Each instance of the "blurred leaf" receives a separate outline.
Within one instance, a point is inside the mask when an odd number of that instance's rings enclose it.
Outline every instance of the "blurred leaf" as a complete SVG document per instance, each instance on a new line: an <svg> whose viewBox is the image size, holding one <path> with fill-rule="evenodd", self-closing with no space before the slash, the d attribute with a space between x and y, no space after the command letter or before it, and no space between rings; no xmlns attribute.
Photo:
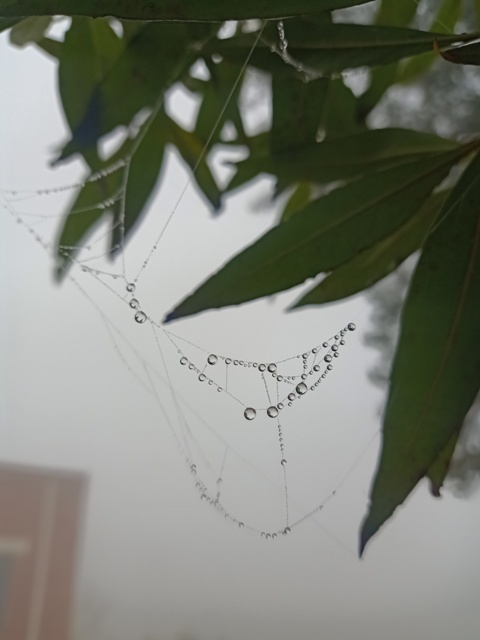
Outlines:
<svg viewBox="0 0 480 640"><path fill-rule="evenodd" d="M322 74L329 74L363 66L381 66L433 49L435 42L444 47L457 42L467 42L477 38L478 34L448 35L398 27L364 25L340 23L316 25L315 35L306 34L299 27L300 21L291 21L285 20L285 29L289 44L288 49L289 55L306 67ZM278 33L275 25L267 23L260 42L252 53L250 60L251 64L272 73L289 74L296 71L284 62L280 56L272 52L270 48L278 46ZM222 40L213 40L205 45L205 51L220 54L227 59L240 63L244 62L257 34L245 34Z"/></svg>
<svg viewBox="0 0 480 640"><path fill-rule="evenodd" d="M480 42L476 42L476 43L464 46L460 46L444 50L438 50L444 60L457 64L480 66Z"/></svg>
<svg viewBox="0 0 480 640"><path fill-rule="evenodd" d="M204 141L199 138L195 132L188 131L179 126L174 120L168 118L169 136L170 141L177 147L178 151L183 159L192 170L192 175L201 191L214 208L214 210L218 210L221 206L221 193L210 169L208 165L205 157L199 162L204 150Z"/></svg>
<svg viewBox="0 0 480 640"><path fill-rule="evenodd" d="M86 80L82 88L81 105L75 106L76 118L81 111L81 119L74 128L72 138L64 148L58 160L63 160L77 152L85 153L95 148L99 139L120 125L129 125L132 119L142 108L152 107L161 96L162 92L188 68L194 59L188 51L212 30L208 25L149 23L141 26L120 52L111 52L109 47L106 57L101 57L98 48L104 53L108 45L98 39L90 46L83 35L81 43L76 46L72 43L72 52L63 54L66 59L65 82L70 82L68 95L62 96L64 107L72 108L73 98L70 92L70 85L74 82L75 74L72 69L76 57L83 57L84 47L89 51L93 66L97 69L100 60L106 59L113 63L105 72L101 79L94 84L91 71L86 71Z"/></svg>
<svg viewBox="0 0 480 640"><path fill-rule="evenodd" d="M6 18L30 15L71 15L74 9L75 14L95 18L109 16L132 20L181 21L205 22L262 18L281 18L287 16L300 15L364 4L370 0L295 0L274 0L224 0L220 2L216 0L184 0L180 3L169 0L151 0L147 2L132 2L132 0L83 0L72 6L72 0L0 0L0 16Z"/></svg>
<svg viewBox="0 0 480 640"><path fill-rule="evenodd" d="M288 220L299 211L305 208L311 199L312 193L312 185L307 182L301 182L295 189L286 204L281 217L282 222Z"/></svg>
<svg viewBox="0 0 480 640"><path fill-rule="evenodd" d="M345 86L342 78L331 78L329 82L329 88L322 120L322 127L327 137L342 137L348 134L366 130L366 125L358 117L358 100L354 95L350 88Z"/></svg>
<svg viewBox="0 0 480 640"><path fill-rule="evenodd" d="M39 49L58 60L62 55L64 43L54 39L46 37L42 37L35 44Z"/></svg>
<svg viewBox="0 0 480 640"><path fill-rule="evenodd" d="M52 18L48 16L32 16L21 21L14 26L12 28L9 35L10 43L19 47L24 47L29 44L37 42L44 36L45 32L51 24Z"/></svg>
<svg viewBox="0 0 480 640"><path fill-rule="evenodd" d="M420 248L448 195L446 190L430 197L419 210L408 221L392 234L359 254L350 261L342 265L326 277L316 286L305 294L292 308L297 308L308 305L321 304L338 300L355 294L369 287L386 276L397 268L407 257Z"/></svg>
<svg viewBox="0 0 480 640"><path fill-rule="evenodd" d="M443 0L435 17L432 22L431 29L444 33L452 33L463 14L463 2L460 0ZM400 71L397 76L397 82L407 83L414 80L427 71L438 58L437 52L429 52L410 59Z"/></svg>
<svg viewBox="0 0 480 640"><path fill-rule="evenodd" d="M441 489L448 473L452 457L454 453L459 434L458 429L451 437L447 444L430 467L425 475L430 482L430 491L434 497L441 497Z"/></svg>
<svg viewBox="0 0 480 640"><path fill-rule="evenodd" d="M273 154L264 151L264 147L260 147L257 153L254 149L248 158L235 164L237 171L227 187L228 192L235 189L262 173L268 173L278 177L282 182L284 187L299 181L309 181L319 184L325 184L339 180L351 179L358 175L415 160L423 156L453 149L457 147L456 143L434 135L421 133L411 130L390 128L390 129L366 130L356 134L335 138Z"/></svg>
<svg viewBox="0 0 480 640"><path fill-rule="evenodd" d="M478 293L480 289L480 155L477 155L464 172L440 214L440 221L426 242L412 280L403 311L401 331L391 376L390 390L383 423L383 444L380 461L371 493L371 504L360 534L360 554L367 542L405 499L443 451L462 423L480 387L480 342L477 338L480 316Z"/></svg>
<svg viewBox="0 0 480 640"><path fill-rule="evenodd" d="M23 21L22 17L9 18L1 17L0 18L0 33L7 30L11 28L15 25Z"/></svg>
<svg viewBox="0 0 480 640"><path fill-rule="evenodd" d="M329 85L329 79L320 79L307 83L294 76L283 78L275 76L272 79L272 107L271 148L274 153L310 144L316 141L316 135L319 128Z"/></svg>
<svg viewBox="0 0 480 640"><path fill-rule="evenodd" d="M272 229L256 242L235 257L182 302L167 316L166 322L210 309L238 304L289 289L322 272L331 271L390 234L415 213L432 191L446 176L451 168L471 146L456 151L367 175L312 202L303 210L289 220Z"/></svg>
<svg viewBox="0 0 480 640"><path fill-rule="evenodd" d="M204 82L202 88L203 98L198 113L195 128L195 132L205 145L223 109L223 113L211 142L219 141L223 126L228 121L232 122L241 142L245 137L242 120L238 103L239 95L242 88L242 78L238 84L229 100L230 94L242 67L222 60L219 64L210 64L209 69L211 77L208 82Z"/></svg>
<svg viewBox="0 0 480 640"><path fill-rule="evenodd" d="M382 0L378 9L375 19L375 23L378 25L392 26L390 25L403 26L408 26L411 22L416 14L418 6L415 2L393 2L390 0Z"/></svg>

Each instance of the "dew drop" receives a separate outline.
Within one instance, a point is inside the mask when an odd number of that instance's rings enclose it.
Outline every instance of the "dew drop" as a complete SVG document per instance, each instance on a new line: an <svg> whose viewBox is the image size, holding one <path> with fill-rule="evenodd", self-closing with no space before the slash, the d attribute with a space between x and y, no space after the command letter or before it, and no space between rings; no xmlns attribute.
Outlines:
<svg viewBox="0 0 480 640"><path fill-rule="evenodd" d="M334 355L335 358L337 358L341 355L337 352L335 352Z"/></svg>
<svg viewBox="0 0 480 640"><path fill-rule="evenodd" d="M345 345L345 340L343 339L341 340L340 341L340 345L343 345L341 346Z"/></svg>
<svg viewBox="0 0 480 640"><path fill-rule="evenodd" d="M329 354L328 354L324 356L324 361L328 363L331 362L332 358L333 357Z"/></svg>
<svg viewBox="0 0 480 640"><path fill-rule="evenodd" d="M333 352L337 352L338 350L338 346L334 344L335 345L332 345L331 349Z"/></svg>
<svg viewBox="0 0 480 640"><path fill-rule="evenodd" d="M275 533L273 533L271 537L273 538L271 539L275 539L277 538L277 534Z"/></svg>
<svg viewBox="0 0 480 640"><path fill-rule="evenodd" d="M204 382L206 379L205 373L204 375L203 373L198 376L198 380L201 382Z"/></svg>
<svg viewBox="0 0 480 640"><path fill-rule="evenodd" d="M244 527L244 523L240 521L239 523L238 521L238 526L239 528L243 528Z"/></svg>
<svg viewBox="0 0 480 640"><path fill-rule="evenodd" d="M278 416L278 411L277 407L272 405L267 410L267 415L272 418L274 418Z"/></svg>
<svg viewBox="0 0 480 640"><path fill-rule="evenodd" d="M217 392L219 392L219 393L223 391L222 387L218 386L217 388Z"/></svg>
<svg viewBox="0 0 480 640"><path fill-rule="evenodd" d="M282 375L278 375L277 378L277 379L279 382L283 381L283 377Z"/></svg>
<svg viewBox="0 0 480 640"><path fill-rule="evenodd" d="M251 421L251 420L255 419L256 415L256 411L255 409L251 407L247 407L244 412L244 416L247 420Z"/></svg>
<svg viewBox="0 0 480 640"><path fill-rule="evenodd" d="M328 364L327 366L327 370L330 371L333 369L333 365L332 364Z"/></svg>
<svg viewBox="0 0 480 640"><path fill-rule="evenodd" d="M288 399L290 402L294 401L296 397L294 393L293 392L288 394Z"/></svg>
<svg viewBox="0 0 480 640"><path fill-rule="evenodd" d="M193 363L190 363L189 365L189 369L192 370L194 369L194 367Z"/></svg>
<svg viewBox="0 0 480 640"><path fill-rule="evenodd" d="M347 325L347 329L350 331L354 331L356 329L356 325L354 323L350 323Z"/></svg>
<svg viewBox="0 0 480 640"><path fill-rule="evenodd" d="M184 356L181 358L180 359L180 364L184 366L188 363L188 359Z"/></svg>
<svg viewBox="0 0 480 640"><path fill-rule="evenodd" d="M266 539L270 539L271 538L271 534L270 533L266 533L265 536Z"/></svg>
<svg viewBox="0 0 480 640"><path fill-rule="evenodd" d="M137 311L134 317L135 321L140 324L145 323L147 319L147 318L146 314L142 311Z"/></svg>
<svg viewBox="0 0 480 640"><path fill-rule="evenodd" d="M135 292L135 290L136 288L134 283L128 283L126 286L126 288L127 292L131 293Z"/></svg>
<svg viewBox="0 0 480 640"><path fill-rule="evenodd" d="M307 378L307 374L302 374L301 377L302 380L306 380Z"/></svg>
<svg viewBox="0 0 480 640"><path fill-rule="evenodd" d="M302 357L305 361L308 357L308 353L303 353L302 356Z"/></svg>
<svg viewBox="0 0 480 640"><path fill-rule="evenodd" d="M317 348L313 348L312 351L313 354L315 354L319 351L318 350Z"/></svg>
<svg viewBox="0 0 480 640"><path fill-rule="evenodd" d="M233 363L236 367L237 365L238 367L239 361L235 359L233 362Z"/></svg>
<svg viewBox="0 0 480 640"><path fill-rule="evenodd" d="M254 368L257 368L258 367L258 363L254 362L253 365Z"/></svg>
<svg viewBox="0 0 480 640"><path fill-rule="evenodd" d="M281 461L281 465L284 466L287 464L287 460L286 459L282 459Z"/></svg>
<svg viewBox="0 0 480 640"><path fill-rule="evenodd" d="M327 348L328 347L328 343L327 342L323 342L323 345L322 343L323 348Z"/></svg>
<svg viewBox="0 0 480 640"><path fill-rule="evenodd" d="M136 298L132 298L129 303L130 307L134 309L138 308L139 304L138 300Z"/></svg>
<svg viewBox="0 0 480 640"><path fill-rule="evenodd" d="M287 526L283 531L283 535L288 535L291 531L290 527Z"/></svg>
<svg viewBox="0 0 480 640"><path fill-rule="evenodd" d="M232 363L232 359L228 357L225 360L226 365L230 365Z"/></svg>
<svg viewBox="0 0 480 640"><path fill-rule="evenodd" d="M201 500L205 500L207 499L207 495L204 493L202 493L200 497L201 497Z"/></svg>
<svg viewBox="0 0 480 640"><path fill-rule="evenodd" d="M277 366L275 363L270 363L267 368L270 373L272 373L276 372Z"/></svg>
<svg viewBox="0 0 480 640"><path fill-rule="evenodd" d="M318 364L314 366L313 369L316 372L320 371L320 367Z"/></svg>
<svg viewBox="0 0 480 640"><path fill-rule="evenodd" d="M258 370L262 372L264 372L266 369L266 365L264 364L259 364L258 366Z"/></svg>
<svg viewBox="0 0 480 640"><path fill-rule="evenodd" d="M283 403L281 401L277 406L278 410L282 410L284 407Z"/></svg>
<svg viewBox="0 0 480 640"><path fill-rule="evenodd" d="M310 388L311 391L314 391L315 387L313 384Z"/></svg>
<svg viewBox="0 0 480 640"><path fill-rule="evenodd" d="M210 354L207 359L208 364L210 365L214 365L217 363L218 359L216 355L214 354Z"/></svg>
<svg viewBox="0 0 480 640"><path fill-rule="evenodd" d="M296 386L296 392L300 395L304 395L307 391L308 390L307 386L303 381Z"/></svg>
<svg viewBox="0 0 480 640"><path fill-rule="evenodd" d="M242 360L240 360L239 363L240 366L243 366L244 365L244 361Z"/></svg>
<svg viewBox="0 0 480 640"><path fill-rule="evenodd" d="M196 465L194 464L192 464L190 468L191 468L192 473L195 473L196 471Z"/></svg>

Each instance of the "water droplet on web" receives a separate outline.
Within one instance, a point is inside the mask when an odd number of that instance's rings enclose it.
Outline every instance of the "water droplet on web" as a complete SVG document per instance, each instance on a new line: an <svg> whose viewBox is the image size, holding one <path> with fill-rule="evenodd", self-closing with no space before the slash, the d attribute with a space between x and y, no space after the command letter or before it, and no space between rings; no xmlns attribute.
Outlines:
<svg viewBox="0 0 480 640"><path fill-rule="evenodd" d="M343 339L341 340L340 341L340 345L343 345L341 346L345 345L345 340Z"/></svg>
<svg viewBox="0 0 480 640"><path fill-rule="evenodd" d="M188 364L188 359L184 356L180 358L180 364L184 366L184 365Z"/></svg>
<svg viewBox="0 0 480 640"><path fill-rule="evenodd" d="M283 381L283 377L282 375L278 375L277 378L277 379L279 382Z"/></svg>
<svg viewBox="0 0 480 640"><path fill-rule="evenodd" d="M243 528L244 527L244 523L240 521L239 523L238 521L238 526L239 528Z"/></svg>
<svg viewBox="0 0 480 640"><path fill-rule="evenodd" d="M318 365L314 365L313 369L316 373L317 372L320 370L320 366L317 364Z"/></svg>
<svg viewBox="0 0 480 640"><path fill-rule="evenodd" d="M284 407L283 403L281 401L279 404L278 402L277 408L280 410L282 410Z"/></svg>
<svg viewBox="0 0 480 640"><path fill-rule="evenodd" d="M312 351L313 354L315 354L319 351L318 350L317 348L313 348Z"/></svg>
<svg viewBox="0 0 480 640"><path fill-rule="evenodd" d="M189 365L189 369L192 370L194 369L194 367L193 363L190 363Z"/></svg>
<svg viewBox="0 0 480 640"><path fill-rule="evenodd" d="M306 393L308 389L306 384L303 381L296 386L296 392L300 395L302 395Z"/></svg>
<svg viewBox="0 0 480 640"><path fill-rule="evenodd" d="M308 357L308 353L303 353L302 356L302 357L305 361Z"/></svg>
<svg viewBox="0 0 480 640"><path fill-rule="evenodd" d="M258 369L260 370L258 371L264 372L266 369L266 365L264 364L259 364Z"/></svg>
<svg viewBox="0 0 480 640"><path fill-rule="evenodd" d="M206 378L205 373L204 375L203 373L199 375L198 378L199 381L202 382L206 380Z"/></svg>
<svg viewBox="0 0 480 640"><path fill-rule="evenodd" d="M228 357L225 360L226 365L230 365L232 363L232 359Z"/></svg>
<svg viewBox="0 0 480 640"><path fill-rule="evenodd" d="M331 362L332 358L333 357L329 354L328 354L324 356L324 361L328 363Z"/></svg>
<svg viewBox="0 0 480 640"><path fill-rule="evenodd" d="M330 371L333 369L333 365L332 364L328 364L327 366L327 370Z"/></svg>
<svg viewBox="0 0 480 640"><path fill-rule="evenodd" d="M335 352L334 355L335 358L337 358L341 355L337 352Z"/></svg>
<svg viewBox="0 0 480 640"><path fill-rule="evenodd" d="M216 355L214 354L210 354L207 359L208 364L210 365L214 365L217 363L218 359Z"/></svg>
<svg viewBox="0 0 480 640"><path fill-rule="evenodd" d="M334 344L335 345L332 345L331 349L333 352L337 352L338 350L338 346Z"/></svg>
<svg viewBox="0 0 480 640"><path fill-rule="evenodd" d="M287 460L286 459L282 459L281 461L281 465L284 466L287 464Z"/></svg>
<svg viewBox="0 0 480 640"><path fill-rule="evenodd" d="M272 405L267 410L267 415L272 418L274 418L278 416L278 411L277 407Z"/></svg>
<svg viewBox="0 0 480 640"><path fill-rule="evenodd" d="M134 283L128 283L126 286L126 288L127 292L131 293L135 292L135 290L136 288Z"/></svg>
<svg viewBox="0 0 480 640"><path fill-rule="evenodd" d="M146 314L142 311L137 311L137 312L134 317L135 321L140 324L145 323L147 319L147 318Z"/></svg>
<svg viewBox="0 0 480 640"><path fill-rule="evenodd" d="M302 380L306 380L307 378L307 374L302 374L301 377Z"/></svg>
<svg viewBox="0 0 480 640"><path fill-rule="evenodd" d="M130 307L134 309L138 308L139 304L139 302L136 298L132 298L129 303Z"/></svg>
<svg viewBox="0 0 480 640"><path fill-rule="evenodd" d="M291 531L290 527L287 526L283 531L284 536L285 535L288 535Z"/></svg>
<svg viewBox="0 0 480 640"><path fill-rule="evenodd" d="M275 539L277 538L277 534L275 533L273 533L271 537L273 538L271 539Z"/></svg>
<svg viewBox="0 0 480 640"><path fill-rule="evenodd" d="M267 368L270 373L272 373L276 372L277 366L275 363L270 363Z"/></svg>
<svg viewBox="0 0 480 640"><path fill-rule="evenodd" d="M288 394L288 400L291 402L295 400L296 398L295 394L293 392Z"/></svg>
<svg viewBox="0 0 480 640"><path fill-rule="evenodd" d="M238 366L239 364L239 362L236 358L233 362L234 366Z"/></svg>
<svg viewBox="0 0 480 640"><path fill-rule="evenodd" d="M356 329L356 325L354 323L350 323L347 325L347 329L350 331L354 331Z"/></svg>
<svg viewBox="0 0 480 640"><path fill-rule="evenodd" d="M327 342L323 342L323 345L322 343L323 348L327 348L328 347L328 343Z"/></svg>
<svg viewBox="0 0 480 640"><path fill-rule="evenodd" d="M251 421L252 420L256 417L256 411L254 408L250 407L247 407L244 412L244 416L247 420Z"/></svg>
<svg viewBox="0 0 480 640"><path fill-rule="evenodd" d="M217 388L217 392L219 392L219 393L223 391L222 387L218 386Z"/></svg>

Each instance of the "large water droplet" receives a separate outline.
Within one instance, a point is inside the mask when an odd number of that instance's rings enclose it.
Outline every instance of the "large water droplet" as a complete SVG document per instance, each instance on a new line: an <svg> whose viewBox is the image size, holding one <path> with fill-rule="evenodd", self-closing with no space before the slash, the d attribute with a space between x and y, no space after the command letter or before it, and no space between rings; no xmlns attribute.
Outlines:
<svg viewBox="0 0 480 640"><path fill-rule="evenodd" d="M356 325L354 323L350 323L347 325L347 329L350 331L354 331L356 329Z"/></svg>
<svg viewBox="0 0 480 640"><path fill-rule="evenodd" d="M180 364L182 365L186 365L188 363L188 359L184 356L180 358Z"/></svg>
<svg viewBox="0 0 480 640"><path fill-rule="evenodd" d="M295 394L293 393L289 393L288 396L288 400L291 402L295 400L296 398Z"/></svg>
<svg viewBox="0 0 480 640"><path fill-rule="evenodd" d="M247 420L251 421L252 420L256 417L256 411L254 408L250 407L247 407L244 412L244 416Z"/></svg>
<svg viewBox="0 0 480 640"><path fill-rule="evenodd" d="M258 370L262 372L264 372L266 369L266 365L262 363L258 365Z"/></svg>
<svg viewBox="0 0 480 640"><path fill-rule="evenodd" d="M267 415L272 418L274 418L278 416L278 411L277 407L272 405L267 410Z"/></svg>
<svg viewBox="0 0 480 640"><path fill-rule="evenodd" d="M306 384L303 381L296 386L296 392L300 395L302 395L306 393L308 389Z"/></svg>
<svg viewBox="0 0 480 640"><path fill-rule="evenodd" d="M328 363L331 362L332 358L333 357L329 354L327 354L326 356L325 354L324 361Z"/></svg>
<svg viewBox="0 0 480 640"><path fill-rule="evenodd" d="M127 292L131 293L135 292L136 287L134 283L128 283L126 286L126 288Z"/></svg>
<svg viewBox="0 0 480 640"><path fill-rule="evenodd" d="M136 322L141 324L146 322L147 318L146 314L142 311L137 311L134 317L134 318Z"/></svg>
<svg viewBox="0 0 480 640"><path fill-rule="evenodd" d="M276 372L277 366L275 363L270 363L267 368L270 373L272 373Z"/></svg>
<svg viewBox="0 0 480 640"><path fill-rule="evenodd" d="M134 309L138 308L139 304L139 302L136 298L132 298L129 303L130 307Z"/></svg>
<svg viewBox="0 0 480 640"><path fill-rule="evenodd" d="M320 367L317 363L317 365L314 365L313 370L316 372L320 371Z"/></svg>
<svg viewBox="0 0 480 640"><path fill-rule="evenodd" d="M218 359L216 355L214 354L210 354L207 359L208 364L210 365L214 365L217 363Z"/></svg>
<svg viewBox="0 0 480 640"><path fill-rule="evenodd" d="M333 352L337 352L338 351L338 347L335 343L334 345L332 345L331 349Z"/></svg>

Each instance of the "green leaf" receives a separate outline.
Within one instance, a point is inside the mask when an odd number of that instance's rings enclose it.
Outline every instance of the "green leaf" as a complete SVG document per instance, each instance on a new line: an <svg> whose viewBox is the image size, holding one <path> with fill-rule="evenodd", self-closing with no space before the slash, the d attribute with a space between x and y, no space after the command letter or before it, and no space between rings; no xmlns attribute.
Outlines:
<svg viewBox="0 0 480 640"><path fill-rule="evenodd" d="M204 142L197 136L195 132L191 132L184 129L173 120L168 117L169 135L170 141L177 147L178 151L183 159L192 170L192 175L201 191L214 208L214 210L218 210L221 206L221 194L217 184L209 167L205 157L200 161L204 148Z"/></svg>
<svg viewBox="0 0 480 640"><path fill-rule="evenodd" d="M329 138L320 143L316 143L274 154L264 151L264 147L259 145L258 151L253 150L248 158L235 164L237 171L228 185L228 191L235 189L262 173L269 173L279 178L285 186L300 181L308 181L319 184L326 184L334 181L349 179L373 171L419 159L423 156L453 149L458 145L454 142L431 134L425 134L411 130L391 128L392 129L365 130L355 134L336 138Z"/></svg>
<svg viewBox="0 0 480 640"><path fill-rule="evenodd" d="M440 55L442 56L444 60L457 64L480 66L480 42L476 42L476 43L464 46L460 46L443 50L439 50Z"/></svg>
<svg viewBox="0 0 480 640"><path fill-rule="evenodd" d="M430 491L434 497L441 497L441 489L448 473L452 457L458 440L459 430L457 430L451 437L447 444L425 474L430 482Z"/></svg>
<svg viewBox="0 0 480 640"><path fill-rule="evenodd" d="M0 33L7 30L11 28L15 25L23 21L23 17L9 18L0 17Z"/></svg>
<svg viewBox="0 0 480 640"><path fill-rule="evenodd" d="M306 205L310 202L312 195L312 185L307 182L301 182L293 192L286 204L280 219L284 222L289 220L294 215L306 207Z"/></svg>
<svg viewBox="0 0 480 640"><path fill-rule="evenodd" d="M63 160L75 153L95 150L99 138L121 125L129 125L132 119L142 108L151 107L161 98L164 91L173 82L189 67L194 58L188 49L194 46L212 30L209 25L150 23L141 26L127 43L123 43L121 52L100 80L94 84L91 72L87 71L85 85L82 89L82 104L75 107L75 115L81 112L81 119L74 128L72 137L63 150L58 160ZM83 58L84 48L89 46L84 37L75 48L72 42L72 51L63 55L66 57L65 82L70 81L68 96L63 99L64 108L70 108L74 100L72 96L75 89L70 87L75 81L75 75L72 71L72 66L75 56ZM100 55L90 47L90 54L93 65L97 64ZM103 41L96 39L95 46Z"/></svg>
<svg viewBox="0 0 480 640"><path fill-rule="evenodd" d="M286 222L272 229L255 243L236 256L181 303L167 316L167 321L194 314L204 310L238 304L291 288L322 272L331 271L391 233L415 213L438 183L446 177L452 165L470 150L471 145L459 150L368 175L312 202L303 210Z"/></svg>
<svg viewBox="0 0 480 640"><path fill-rule="evenodd" d="M392 371L390 388L383 424L383 445L379 464L371 493L371 504L360 533L360 554L367 542L405 499L443 451L463 421L480 387L480 342L477 338L480 324L480 305L478 299L480 288L480 155L477 155L464 172L440 214L440 220L426 242L411 282L402 317L401 331Z"/></svg>
<svg viewBox="0 0 480 640"><path fill-rule="evenodd" d="M48 16L36 16L24 19L12 27L9 35L10 43L19 47L24 47L29 44L38 42L44 36L45 32L51 24L52 18Z"/></svg>
<svg viewBox="0 0 480 640"><path fill-rule="evenodd" d="M304 306L322 304L339 300L355 294L371 286L396 269L407 257L420 248L449 192L443 191L430 197L414 216L391 235L361 253L348 262L342 265L326 277L316 286L308 291L292 308L298 308Z"/></svg>
<svg viewBox="0 0 480 640"><path fill-rule="evenodd" d="M64 43L54 39L46 37L43 37L35 43L38 48L49 55L58 60L61 58L63 50Z"/></svg>
<svg viewBox="0 0 480 640"><path fill-rule="evenodd" d="M431 29L443 33L452 33L463 14L463 4L461 0L443 0L435 17L432 22ZM437 52L429 52L409 59L397 76L397 82L407 83L413 81L420 75L428 70L438 58Z"/></svg>
<svg viewBox="0 0 480 640"><path fill-rule="evenodd" d="M322 127L327 137L342 137L348 134L366 130L366 124L358 117L358 100L354 95L350 88L345 86L342 78L331 78L322 121Z"/></svg>
<svg viewBox="0 0 480 640"><path fill-rule="evenodd" d="M329 85L329 79L320 79L307 83L294 76L284 77L273 76L272 81L272 109L271 146L273 153L307 145L315 142L317 132L319 128Z"/></svg>
<svg viewBox="0 0 480 640"><path fill-rule="evenodd" d="M317 74L330 74L357 67L386 65L404 58L433 50L436 41L441 48L457 42L468 42L480 37L476 34L446 35L399 27L389 27L340 23L332 24L318 24L313 35L306 34L299 27L299 21L290 21L285 22L285 30L289 44L288 49L290 56ZM275 25L268 23L263 33L262 38L250 57L250 64L272 73L291 74L293 68L284 62L279 55L271 51L272 47L278 48L278 34ZM222 40L213 40L205 46L205 51L219 54L228 59L240 63L244 61L253 44L256 33L250 33Z"/></svg>
<svg viewBox="0 0 480 640"><path fill-rule="evenodd" d="M216 0L182 0L182 2L173 2L169 0L151 0L147 3L129 0L84 0L72 4L72 0L0 0L0 17L7 18L32 15L80 15L95 18L109 16L114 16L123 19L148 21L153 20L191 21L195 22L202 21L210 22L214 21L241 20L252 18L279 18L290 16L310 14L364 4L370 0L297 0L293 2L289 0L241 0L224 0L220 2Z"/></svg>

